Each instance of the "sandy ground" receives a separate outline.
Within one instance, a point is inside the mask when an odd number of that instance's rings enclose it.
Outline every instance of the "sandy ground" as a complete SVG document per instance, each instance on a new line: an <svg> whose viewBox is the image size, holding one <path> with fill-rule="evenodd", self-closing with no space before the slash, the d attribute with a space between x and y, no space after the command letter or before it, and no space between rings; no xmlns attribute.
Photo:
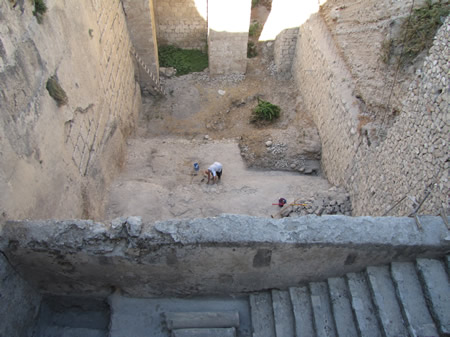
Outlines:
<svg viewBox="0 0 450 337"><path fill-rule="evenodd" d="M249 59L247 75L230 75L211 79L207 71L162 80L168 94L164 98L143 97L143 110L135 138L129 141L128 160L122 174L111 187L109 197L106 203L106 216L110 219L117 217L135 215L148 222L177 218L191 218L216 216L223 213L244 214L267 217L279 213L279 207L275 204L281 196L291 202L298 198L306 199L320 193L327 193L331 187L325 178L319 175L304 175L311 163L319 165L321 148L319 136L311 117L303 107L303 101L293 81L277 78L273 69L273 42L258 44L258 57ZM266 125L255 125L249 122L253 107L257 105L257 96L280 106L282 110L281 117L274 123ZM223 177L219 184L207 185L201 172L215 161L223 163ZM192 165L197 161L200 165L200 171L196 176ZM268 148L267 141L274 143Z"/></svg>
<svg viewBox="0 0 450 337"><path fill-rule="evenodd" d="M311 196L318 190L327 190L330 186L323 177L302 175L294 172L247 169L241 157L237 141L232 139L216 141L189 140L178 137L159 137L157 138L139 138L130 141L127 167L120 179L112 187L106 215L110 218L135 215L142 216L144 221L151 222L175 218L191 218L216 216L222 213L244 214L268 217L279 212L279 207L275 205L280 197L284 197L290 202L297 198ZM223 163L223 176L218 184L207 184L201 172L215 161ZM200 164L200 171L196 176L193 165L196 161Z"/></svg>

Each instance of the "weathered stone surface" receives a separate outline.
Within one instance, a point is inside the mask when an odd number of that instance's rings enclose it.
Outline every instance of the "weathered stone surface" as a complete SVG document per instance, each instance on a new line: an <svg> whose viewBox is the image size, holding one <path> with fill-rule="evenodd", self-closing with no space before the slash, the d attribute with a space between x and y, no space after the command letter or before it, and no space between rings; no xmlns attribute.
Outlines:
<svg viewBox="0 0 450 337"><path fill-rule="evenodd" d="M0 336L30 336L37 316L41 301L41 295L21 278L11 266L8 262L4 255L0 253L0 296L1 300L0 311Z"/></svg>
<svg viewBox="0 0 450 337"><path fill-rule="evenodd" d="M276 336L295 337L294 324L294 318L292 309L292 305L290 299L288 291L272 290L272 300L275 326Z"/></svg>
<svg viewBox="0 0 450 337"><path fill-rule="evenodd" d="M294 313L295 323L295 331L297 337L303 337L314 336L315 334L310 294L308 288L306 286L302 287L289 288L290 295Z"/></svg>
<svg viewBox="0 0 450 337"><path fill-rule="evenodd" d="M389 263L393 259L410 259L419 254L424 257L436 257L449 249L450 243L445 240L448 230L440 217L420 217L424 230L419 230L412 218L382 218L333 216L286 218L280 220L234 215L223 215L219 217L193 220L174 220L153 224L143 223L139 236L130 235L126 228L126 219L117 219L111 223L99 223L89 220L8 222L0 227L0 247L28 281L45 292L70 293L74 292L85 293L108 294L112 285L137 296L200 294L204 293L217 294L246 292L274 288L286 289L293 284L314 279L324 279L364 269L367 265ZM284 261L296 261L296 269Z"/></svg>
<svg viewBox="0 0 450 337"><path fill-rule="evenodd" d="M327 282L313 282L309 284L310 290L312 307L314 316L314 320L316 332L318 337L330 337L337 336L330 300L328 292Z"/></svg>
<svg viewBox="0 0 450 337"><path fill-rule="evenodd" d="M178 329L172 331L172 337L236 337L236 328L210 328L208 329Z"/></svg>
<svg viewBox="0 0 450 337"><path fill-rule="evenodd" d="M430 259L417 259L417 267L420 275L423 281L423 287L425 295L428 300L430 311L436 322L439 329L442 334L450 334L450 286L448 276L441 261Z"/></svg>
<svg viewBox="0 0 450 337"><path fill-rule="evenodd" d="M339 336L357 337L358 335L353 315L350 299L348 287L344 278L329 278L328 282L331 304L333 311L334 318L338 335Z"/></svg>
<svg viewBox="0 0 450 337"><path fill-rule="evenodd" d="M386 336L391 337L407 337L408 333L405 326L401 312L400 306L397 300L396 294L393 282L390 276L389 267L385 266L381 266L377 267L367 267L367 273L369 284L372 290L374 304L380 318L381 326Z"/></svg>
<svg viewBox="0 0 450 337"><path fill-rule="evenodd" d="M168 329L172 330L174 329L197 328L218 328L239 327L239 313L231 311L227 312L169 312L165 313L165 319Z"/></svg>
<svg viewBox="0 0 450 337"><path fill-rule="evenodd" d="M275 337L275 330L274 317L272 303L271 292L260 292L262 293L251 294L249 298L251 311L252 329L253 335L251 336L258 337Z"/></svg>
<svg viewBox="0 0 450 337"><path fill-rule="evenodd" d="M392 264L391 271L393 279L396 285L397 292L408 326L410 333L415 336L438 336L437 330L427 307L420 283L414 266L412 263L393 262Z"/></svg>
<svg viewBox="0 0 450 337"><path fill-rule="evenodd" d="M349 273L347 276L348 284L351 296L352 305L357 321L358 329L363 336L381 337L382 335L377 319L375 311L370 294L370 291L363 273Z"/></svg>

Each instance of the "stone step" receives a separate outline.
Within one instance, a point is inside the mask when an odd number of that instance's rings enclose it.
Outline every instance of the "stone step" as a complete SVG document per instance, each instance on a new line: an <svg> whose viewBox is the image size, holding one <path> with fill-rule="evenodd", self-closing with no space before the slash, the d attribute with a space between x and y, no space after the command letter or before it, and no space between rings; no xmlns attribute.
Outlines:
<svg viewBox="0 0 450 337"><path fill-rule="evenodd" d="M391 272L397 291L400 301L400 305L404 314L409 331L412 336L439 336L430 314L425 301L420 283L413 263L405 262L393 262L391 265Z"/></svg>
<svg viewBox="0 0 450 337"><path fill-rule="evenodd" d="M165 318L168 330L194 328L222 328L239 327L239 313L234 311L226 311L222 312L165 312Z"/></svg>
<svg viewBox="0 0 450 337"><path fill-rule="evenodd" d="M328 284L333 313L337 332L338 336L358 337L358 335L353 313L351 303L348 287L345 279L341 277L337 278L328 278Z"/></svg>
<svg viewBox="0 0 450 337"><path fill-rule="evenodd" d="M326 282L313 282L309 284L311 297L311 302L313 311L316 334L319 337L333 337L337 336L335 326L334 319L332 315L328 290Z"/></svg>
<svg viewBox="0 0 450 337"><path fill-rule="evenodd" d="M272 300L274 316L275 327L276 337L295 337L294 322L294 316L290 296L288 291L272 290Z"/></svg>
<svg viewBox="0 0 450 337"><path fill-rule="evenodd" d="M289 291L293 309L295 322L295 327L296 337L311 337L315 336L313 321L313 315L312 311L311 300L308 288L306 287L300 287L290 288Z"/></svg>
<svg viewBox="0 0 450 337"><path fill-rule="evenodd" d="M371 297L370 291L364 273L350 273L346 275L351 296L352 307L356 317L358 329L361 336L368 337L382 337L382 335Z"/></svg>
<svg viewBox="0 0 450 337"><path fill-rule="evenodd" d="M271 295L270 292L260 292L262 293L250 294L250 304L252 325L253 337L275 337L275 327Z"/></svg>
<svg viewBox="0 0 450 337"><path fill-rule="evenodd" d="M233 328L199 328L181 329L177 329L172 331L172 337L236 337L236 330L233 326Z"/></svg>
<svg viewBox="0 0 450 337"><path fill-rule="evenodd" d="M447 255L445 258L445 260L447 271L448 276L450 277L450 255Z"/></svg>
<svg viewBox="0 0 450 337"><path fill-rule="evenodd" d="M57 326L49 326L44 329L40 330L37 336L40 337L99 337L107 337L109 332L103 330L84 328L63 327Z"/></svg>
<svg viewBox="0 0 450 337"><path fill-rule="evenodd" d="M450 334L450 286L447 273L445 269L444 265L441 261L433 259L417 259L417 268L422 281L423 288L429 307L431 313L442 335L443 334Z"/></svg>
<svg viewBox="0 0 450 337"><path fill-rule="evenodd" d="M386 337L408 337L409 335L402 317L401 309L396 296L395 287L391 277L390 271L388 266L379 266L375 267L367 267L367 274L370 288L371 288L373 296L372 298L380 319L381 327L383 330Z"/></svg>

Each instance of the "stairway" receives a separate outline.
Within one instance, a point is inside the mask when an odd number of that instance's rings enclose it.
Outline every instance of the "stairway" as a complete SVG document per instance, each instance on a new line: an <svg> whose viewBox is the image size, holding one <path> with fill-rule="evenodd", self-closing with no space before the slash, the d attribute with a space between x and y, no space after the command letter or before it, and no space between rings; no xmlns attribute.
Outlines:
<svg viewBox="0 0 450 337"><path fill-rule="evenodd" d="M450 260L448 255L443 261L436 259L417 259L415 263L409 262L394 262L389 266L368 267L365 271L357 273L349 273L343 277L331 278L324 282L312 282L305 286L289 288L289 290L273 290L250 295L250 302L253 337L370 337L415 337L450 336L450 286L449 282Z"/></svg>
<svg viewBox="0 0 450 337"><path fill-rule="evenodd" d="M137 61L147 74L152 83L152 89L157 93L165 97L166 93L158 78L152 73L147 65L142 59L134 48L135 47L131 47L131 53L133 54Z"/></svg>

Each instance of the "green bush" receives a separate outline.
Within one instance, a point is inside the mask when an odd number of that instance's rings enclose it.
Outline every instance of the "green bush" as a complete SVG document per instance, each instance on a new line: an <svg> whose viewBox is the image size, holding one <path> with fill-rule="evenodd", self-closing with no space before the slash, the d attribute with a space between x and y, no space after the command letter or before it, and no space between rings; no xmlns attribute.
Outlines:
<svg viewBox="0 0 450 337"><path fill-rule="evenodd" d="M254 35L255 37L258 32L260 27L260 24L256 21L251 24L250 23L249 32L249 36L253 37Z"/></svg>
<svg viewBox="0 0 450 337"><path fill-rule="evenodd" d="M259 4L259 0L252 0L252 8L253 8Z"/></svg>
<svg viewBox="0 0 450 337"><path fill-rule="evenodd" d="M186 74L193 72L200 72L208 67L208 55L199 50L187 50L183 49L173 46L163 46L158 50L159 62L160 67L173 67L177 69L176 75L178 76Z"/></svg>
<svg viewBox="0 0 450 337"><path fill-rule="evenodd" d="M250 121L254 123L262 121L267 121L271 122L276 119L279 118L281 110L282 109L278 106L273 104L267 101L262 100L258 98L258 104L253 110Z"/></svg>
<svg viewBox="0 0 450 337"><path fill-rule="evenodd" d="M395 47L400 47L402 50L399 60L400 64L406 65L413 60L423 51L429 49L432 45L434 36L446 17L450 12L450 4L448 0L441 0L434 3L430 0L427 0L424 6L413 11L410 17L403 22L398 38L396 39L384 41L381 49L381 58L386 64L390 61Z"/></svg>
<svg viewBox="0 0 450 337"><path fill-rule="evenodd" d="M248 42L247 51L247 57L250 58L256 57L257 55L256 45L252 42Z"/></svg>
<svg viewBox="0 0 450 337"><path fill-rule="evenodd" d="M44 0L33 0L34 8L33 15L36 16L38 23L42 23L43 17L43 16L47 10L47 7Z"/></svg>
<svg viewBox="0 0 450 337"><path fill-rule="evenodd" d="M48 91L50 95L56 102L58 106L59 107L64 105L68 103L68 98L64 90L60 85L56 77L57 76L51 76L48 80L46 84L46 88Z"/></svg>

